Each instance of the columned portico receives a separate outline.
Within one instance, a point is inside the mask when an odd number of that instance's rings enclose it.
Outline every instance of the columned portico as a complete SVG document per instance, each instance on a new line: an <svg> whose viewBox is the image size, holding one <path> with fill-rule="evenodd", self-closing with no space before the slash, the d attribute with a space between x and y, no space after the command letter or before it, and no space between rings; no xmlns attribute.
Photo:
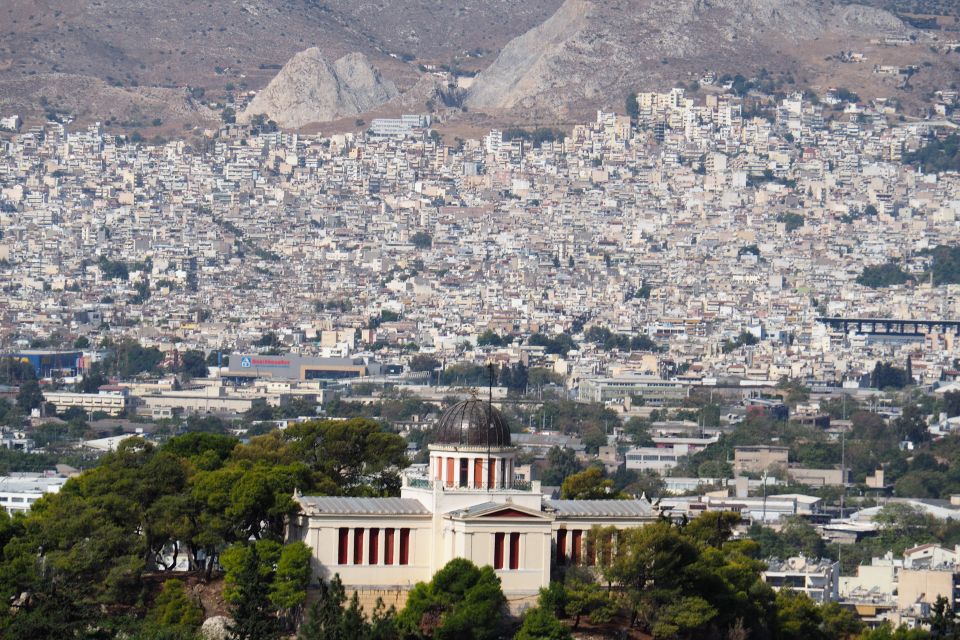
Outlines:
<svg viewBox="0 0 960 640"><path fill-rule="evenodd" d="M400 498L356 498L321 496L296 496L302 514L291 521L287 537L305 541L314 551L314 576L326 580L339 573L345 587L369 594L386 590L404 594L418 581L427 581L450 560L464 557L479 566L490 565L498 576L511 609L517 612L534 603L540 588L549 585L552 564L593 564L596 553L590 531L593 526L638 527L657 518L648 500L548 500L541 494L539 482L516 482L514 475L515 448L511 446L510 431L501 413L475 397L450 407L439 419L426 468L410 469L403 475Z"/></svg>

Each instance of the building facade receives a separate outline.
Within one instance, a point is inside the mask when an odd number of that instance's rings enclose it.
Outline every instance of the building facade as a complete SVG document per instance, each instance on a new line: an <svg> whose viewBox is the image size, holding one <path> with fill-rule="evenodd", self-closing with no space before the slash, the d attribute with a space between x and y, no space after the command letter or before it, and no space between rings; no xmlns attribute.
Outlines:
<svg viewBox="0 0 960 640"><path fill-rule="evenodd" d="M427 581L452 558L467 558L479 566L491 565L499 577L511 608L518 611L535 601L540 588L549 585L552 566L559 563L593 564L596 555L589 532L593 526L624 528L640 527L658 517L648 500L550 500L541 495L539 482L518 481L510 431L503 416L489 405L474 398L450 407L438 421L427 472L405 474L400 498L352 498L317 496L296 496L303 514L290 525L289 538L303 541L313 549L314 577L327 580L337 573L347 588L364 593L405 593L418 582Z"/></svg>

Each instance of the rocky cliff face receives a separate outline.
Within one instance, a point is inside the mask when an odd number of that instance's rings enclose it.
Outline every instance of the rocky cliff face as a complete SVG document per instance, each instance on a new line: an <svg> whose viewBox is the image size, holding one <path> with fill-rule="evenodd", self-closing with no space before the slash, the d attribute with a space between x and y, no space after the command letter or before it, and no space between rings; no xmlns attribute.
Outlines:
<svg viewBox="0 0 960 640"><path fill-rule="evenodd" d="M630 89L662 89L681 81L686 73L693 74L707 70L749 74L764 66L788 69L805 55L800 49L815 39L835 39L849 48L872 37L909 31L899 19L885 11L857 5L840 6L825 0L593 0L567 0L549 20L508 43L495 61L479 75L465 102L471 109L486 110L539 109L561 115L573 105L601 102L604 95L615 95L607 104L622 105L623 94Z"/></svg>
<svg viewBox="0 0 960 640"><path fill-rule="evenodd" d="M310 123L325 122L373 110L398 95L397 89L392 82L384 80L363 54L351 53L330 64L323 57L318 48L310 48L293 56L263 90L254 98L239 119L249 121L253 116L262 114L286 128L298 128Z"/></svg>

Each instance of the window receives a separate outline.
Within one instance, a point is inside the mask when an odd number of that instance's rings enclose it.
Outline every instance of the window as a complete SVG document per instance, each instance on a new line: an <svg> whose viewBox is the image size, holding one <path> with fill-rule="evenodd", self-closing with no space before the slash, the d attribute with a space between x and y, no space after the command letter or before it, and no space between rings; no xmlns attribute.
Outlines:
<svg viewBox="0 0 960 640"><path fill-rule="evenodd" d="M410 528L402 528L400 531L400 550L399 565L409 565Z"/></svg>
<svg viewBox="0 0 960 640"><path fill-rule="evenodd" d="M459 479L458 486L466 488L468 485L468 480L469 460L466 458L461 458L459 461Z"/></svg>
<svg viewBox="0 0 960 640"><path fill-rule="evenodd" d="M493 566L495 570L503 569L504 563L504 540L505 534L499 532L494 534L494 561Z"/></svg>
<svg viewBox="0 0 960 640"><path fill-rule="evenodd" d="M377 565L379 562L379 528L370 528L368 562L372 565Z"/></svg>
<svg viewBox="0 0 960 640"><path fill-rule="evenodd" d="M520 533L511 533L510 536L510 564L509 562L510 569L514 570L519 569L520 563Z"/></svg>
<svg viewBox="0 0 960 640"><path fill-rule="evenodd" d="M571 562L574 564L579 564L581 560L582 540L582 531L578 530L574 530L572 533L572 541Z"/></svg>
<svg viewBox="0 0 960 640"><path fill-rule="evenodd" d="M387 528L384 535L385 541L385 554L384 565L394 565L394 543L395 535L394 537L395 530L392 528Z"/></svg>
<svg viewBox="0 0 960 640"><path fill-rule="evenodd" d="M338 555L338 564L344 565L348 563L348 551L349 537L348 539L349 532L348 528L339 528Z"/></svg>
<svg viewBox="0 0 960 640"><path fill-rule="evenodd" d="M557 531L556 552L556 560L557 564L562 565L566 563L566 541L567 533L566 529L561 529Z"/></svg>
<svg viewBox="0 0 960 640"><path fill-rule="evenodd" d="M354 528L354 543L353 564L358 565L363 564L364 528Z"/></svg>

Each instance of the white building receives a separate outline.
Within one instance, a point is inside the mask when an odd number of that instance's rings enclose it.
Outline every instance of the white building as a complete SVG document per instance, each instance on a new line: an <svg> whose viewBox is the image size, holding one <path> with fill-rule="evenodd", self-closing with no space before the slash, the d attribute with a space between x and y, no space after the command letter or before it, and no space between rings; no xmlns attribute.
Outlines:
<svg viewBox="0 0 960 640"><path fill-rule="evenodd" d="M648 500L548 500L540 492L539 482L526 483L515 480L515 449L511 444L511 435L503 415L489 405L475 398L458 403L446 411L438 423L427 473L405 475L400 498L361 498L297 496L303 514L291 523L289 539L305 541L314 551L314 574L325 581L338 573L345 586L361 594L387 595L386 602L403 605L407 591L420 581L427 581L452 558L464 558L495 569L511 607L517 611L534 602L540 588L548 586L554 563L594 563L593 552L587 535L593 525L633 528L655 520L657 514Z"/></svg>
<svg viewBox="0 0 960 640"><path fill-rule="evenodd" d="M813 560L800 556L791 558L785 561L775 560L768 561L768 569L762 573L763 580L776 591L784 588L804 593L816 602L821 603L839 600L839 562L832 562L828 560Z"/></svg>
<svg viewBox="0 0 960 640"><path fill-rule="evenodd" d="M0 476L0 506L10 514L29 511L32 505L46 493L58 493L67 480L66 477L41 473L33 473L23 472Z"/></svg>
<svg viewBox="0 0 960 640"><path fill-rule="evenodd" d="M371 121L370 133L374 135L385 136L404 136L412 134L416 129L424 129L430 126L431 122L431 116L422 114L414 115L405 114L398 118L376 118Z"/></svg>

